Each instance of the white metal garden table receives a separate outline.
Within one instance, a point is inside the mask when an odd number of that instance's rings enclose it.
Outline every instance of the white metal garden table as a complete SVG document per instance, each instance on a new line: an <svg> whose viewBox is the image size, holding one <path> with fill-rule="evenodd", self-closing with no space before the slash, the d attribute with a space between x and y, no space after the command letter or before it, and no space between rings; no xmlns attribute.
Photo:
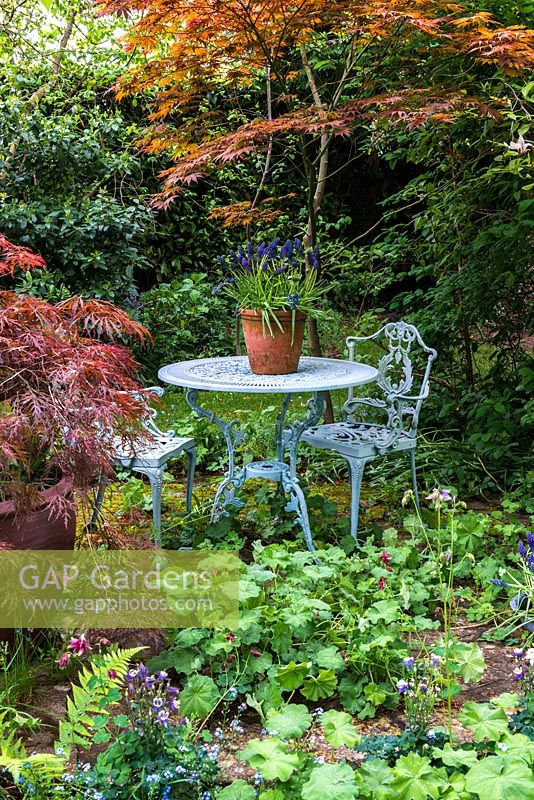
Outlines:
<svg viewBox="0 0 534 800"><path fill-rule="evenodd" d="M325 393L330 390L349 388L373 382L379 373L375 368L357 362L326 358L302 357L297 372L284 375L258 375L251 372L247 357L234 356L184 361L161 367L158 374L160 381L185 388L187 402L198 416L206 417L220 428L225 438L228 454L228 468L215 496L212 513L212 522L222 515L228 506L241 507L242 503L236 495L237 490L249 479L262 478L278 482L280 487L288 496L287 511L294 511L303 530L308 548L314 550L305 498L300 486L297 471L297 453L299 440L306 429L316 424L324 414L326 404ZM227 422L208 409L201 406L198 401L199 391L256 394L285 394L275 427L276 461L256 461L240 466L236 465L236 449L246 436L238 420ZM311 393L304 418L286 425L285 420L292 394ZM290 459L285 458L286 450Z"/></svg>

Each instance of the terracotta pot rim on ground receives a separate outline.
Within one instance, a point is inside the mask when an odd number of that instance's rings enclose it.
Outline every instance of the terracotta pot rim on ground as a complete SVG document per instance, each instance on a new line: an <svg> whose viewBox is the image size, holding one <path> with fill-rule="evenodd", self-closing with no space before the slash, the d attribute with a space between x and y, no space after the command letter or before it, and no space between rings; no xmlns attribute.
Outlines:
<svg viewBox="0 0 534 800"><path fill-rule="evenodd" d="M73 550L76 536L76 512L74 503L59 515L50 514L50 505L56 497L69 498L73 491L73 480L68 477L62 477L57 484L41 491L42 504L38 507L27 511L18 509L15 502L11 500L0 502L0 543L7 544L21 550Z"/></svg>
<svg viewBox="0 0 534 800"><path fill-rule="evenodd" d="M66 496L72 493L74 485L72 478L63 476L55 485L39 491L39 495L43 502L38 506L25 513L29 514L41 510L47 506L53 498L59 495ZM0 518L15 515L15 501L11 500L0 501Z"/></svg>

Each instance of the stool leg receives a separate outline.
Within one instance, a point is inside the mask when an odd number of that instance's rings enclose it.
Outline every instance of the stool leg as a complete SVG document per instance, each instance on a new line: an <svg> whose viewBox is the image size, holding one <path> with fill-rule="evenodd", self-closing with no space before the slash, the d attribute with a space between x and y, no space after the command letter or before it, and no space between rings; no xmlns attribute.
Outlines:
<svg viewBox="0 0 534 800"><path fill-rule="evenodd" d="M186 485L186 512L191 514L193 489L196 461L196 447L194 447L186 451L187 466Z"/></svg>
<svg viewBox="0 0 534 800"><path fill-rule="evenodd" d="M164 468L139 468L135 470L148 476L151 486L152 494L153 520L154 540L157 546L161 546L161 508L162 490Z"/></svg>

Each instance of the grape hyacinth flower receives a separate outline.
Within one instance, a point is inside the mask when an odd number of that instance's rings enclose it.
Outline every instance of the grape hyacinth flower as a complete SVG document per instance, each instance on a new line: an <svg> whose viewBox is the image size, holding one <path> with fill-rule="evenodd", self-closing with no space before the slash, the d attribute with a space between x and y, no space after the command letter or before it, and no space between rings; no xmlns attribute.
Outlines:
<svg viewBox="0 0 534 800"><path fill-rule="evenodd" d="M289 295L288 294L287 303L288 307L292 310L296 310L299 306L299 296L296 292Z"/></svg>
<svg viewBox="0 0 534 800"><path fill-rule="evenodd" d="M305 252L299 239L289 239L280 245L280 239L276 238L268 243L262 242L255 247L250 241L231 250L228 257L217 256L217 268L223 273L212 289L213 294L223 293L235 300L240 310L253 309L261 312L263 324L270 329L277 311L288 311L294 312L298 309L312 316L319 316L325 313L317 307L326 287L317 285L317 274L319 266L319 252L317 248Z"/></svg>

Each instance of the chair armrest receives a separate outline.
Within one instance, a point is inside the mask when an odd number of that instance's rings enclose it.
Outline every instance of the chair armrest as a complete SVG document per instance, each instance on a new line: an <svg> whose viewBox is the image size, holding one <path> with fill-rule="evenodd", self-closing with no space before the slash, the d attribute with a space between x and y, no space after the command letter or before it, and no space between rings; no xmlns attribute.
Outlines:
<svg viewBox="0 0 534 800"><path fill-rule="evenodd" d="M407 395L401 394L389 395L386 402L392 402L397 400L411 402L409 403L418 402L427 398L429 394L429 385L427 384L425 388L421 394L414 396Z"/></svg>

